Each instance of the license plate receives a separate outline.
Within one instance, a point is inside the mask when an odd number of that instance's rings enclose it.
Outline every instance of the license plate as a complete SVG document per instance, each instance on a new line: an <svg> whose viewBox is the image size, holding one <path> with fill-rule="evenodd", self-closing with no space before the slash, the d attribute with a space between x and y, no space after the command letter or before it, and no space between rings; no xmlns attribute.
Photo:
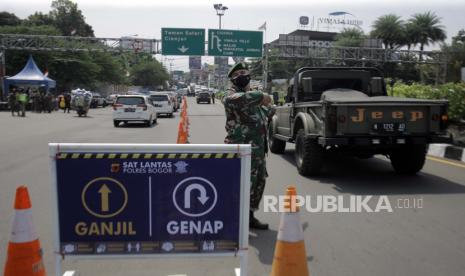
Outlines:
<svg viewBox="0 0 465 276"><path fill-rule="evenodd" d="M373 129L375 132L386 133L394 133L405 132L406 128L406 127L405 123L377 123L373 124Z"/></svg>
<svg viewBox="0 0 465 276"><path fill-rule="evenodd" d="M125 108L125 110L123 111L128 112L135 112L135 108Z"/></svg>

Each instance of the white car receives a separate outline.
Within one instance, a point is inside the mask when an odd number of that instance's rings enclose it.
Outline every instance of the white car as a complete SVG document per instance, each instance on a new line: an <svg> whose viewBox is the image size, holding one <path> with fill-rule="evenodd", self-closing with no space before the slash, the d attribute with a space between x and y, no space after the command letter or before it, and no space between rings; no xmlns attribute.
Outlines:
<svg viewBox="0 0 465 276"><path fill-rule="evenodd" d="M115 102L113 106L113 119L115 127L119 127L120 123L123 122L126 124L129 122L135 122L140 121L144 122L147 126L151 126L152 124L157 122L157 112L152 102L148 96L140 95L122 95L117 97Z"/></svg>
<svg viewBox="0 0 465 276"><path fill-rule="evenodd" d="M171 96L167 93L161 93L157 92L155 93L151 93L150 98L152 102L155 107L157 113L160 114L165 114L172 118L173 114L173 104L171 100Z"/></svg>

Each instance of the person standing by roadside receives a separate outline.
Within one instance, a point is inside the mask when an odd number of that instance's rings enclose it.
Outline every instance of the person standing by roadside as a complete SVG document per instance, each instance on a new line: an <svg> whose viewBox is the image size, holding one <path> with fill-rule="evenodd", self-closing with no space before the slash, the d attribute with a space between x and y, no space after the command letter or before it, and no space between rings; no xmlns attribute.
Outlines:
<svg viewBox="0 0 465 276"><path fill-rule="evenodd" d="M20 111L22 117L25 117L26 112L27 96L27 95L24 90L21 90L17 95L18 111L18 116L20 116Z"/></svg>
<svg viewBox="0 0 465 276"><path fill-rule="evenodd" d="M224 104L226 116L226 123L225 127L227 132L225 143L232 144L251 144L252 148L251 173L250 206L249 227L254 229L267 230L269 225L261 222L254 216L254 212L259 209L259 205L263 195L267 175L265 155L268 149L266 139L269 118L273 115L274 109L270 107L271 98L260 91L250 91L250 74L247 64L241 62L233 66L228 75L228 77L232 83L232 86L224 99Z"/></svg>
<svg viewBox="0 0 465 276"><path fill-rule="evenodd" d="M64 93L64 99L65 105L64 112L65 114L67 110L67 113L70 113L71 103L71 95L68 93Z"/></svg>
<svg viewBox="0 0 465 276"><path fill-rule="evenodd" d="M212 90L211 97L212 103L215 104L215 94Z"/></svg>
<svg viewBox="0 0 465 276"><path fill-rule="evenodd" d="M9 108L10 106L12 116L14 116L14 113L17 109L17 93L15 88L13 88L10 92L8 96Z"/></svg>

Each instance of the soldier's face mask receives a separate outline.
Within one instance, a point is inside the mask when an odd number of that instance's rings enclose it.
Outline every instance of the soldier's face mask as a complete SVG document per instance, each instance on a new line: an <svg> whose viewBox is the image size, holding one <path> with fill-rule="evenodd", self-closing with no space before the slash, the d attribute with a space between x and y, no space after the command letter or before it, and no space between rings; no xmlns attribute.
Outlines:
<svg viewBox="0 0 465 276"><path fill-rule="evenodd" d="M246 74L241 74L231 79L231 81L236 87L244 89L249 83L251 79L250 75L248 73Z"/></svg>

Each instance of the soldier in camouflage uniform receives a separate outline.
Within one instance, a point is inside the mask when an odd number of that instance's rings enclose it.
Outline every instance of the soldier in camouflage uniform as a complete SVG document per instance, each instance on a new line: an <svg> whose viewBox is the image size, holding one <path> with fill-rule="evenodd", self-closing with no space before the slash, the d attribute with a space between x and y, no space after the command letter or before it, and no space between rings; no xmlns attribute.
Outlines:
<svg viewBox="0 0 465 276"><path fill-rule="evenodd" d="M267 95L259 91L250 91L250 76L247 65L241 62L235 65L230 71L228 75L233 85L224 99L224 103L226 115L226 127L227 135L225 139L225 143L234 144L251 144L252 148L251 170L250 209L250 214L249 227L264 230L268 229L268 224L262 223L254 217L254 211L258 210L261 199L264 191L267 174L265 155L267 151L267 144L266 139L268 123L269 118L273 115L274 109L270 107L271 98Z"/></svg>

